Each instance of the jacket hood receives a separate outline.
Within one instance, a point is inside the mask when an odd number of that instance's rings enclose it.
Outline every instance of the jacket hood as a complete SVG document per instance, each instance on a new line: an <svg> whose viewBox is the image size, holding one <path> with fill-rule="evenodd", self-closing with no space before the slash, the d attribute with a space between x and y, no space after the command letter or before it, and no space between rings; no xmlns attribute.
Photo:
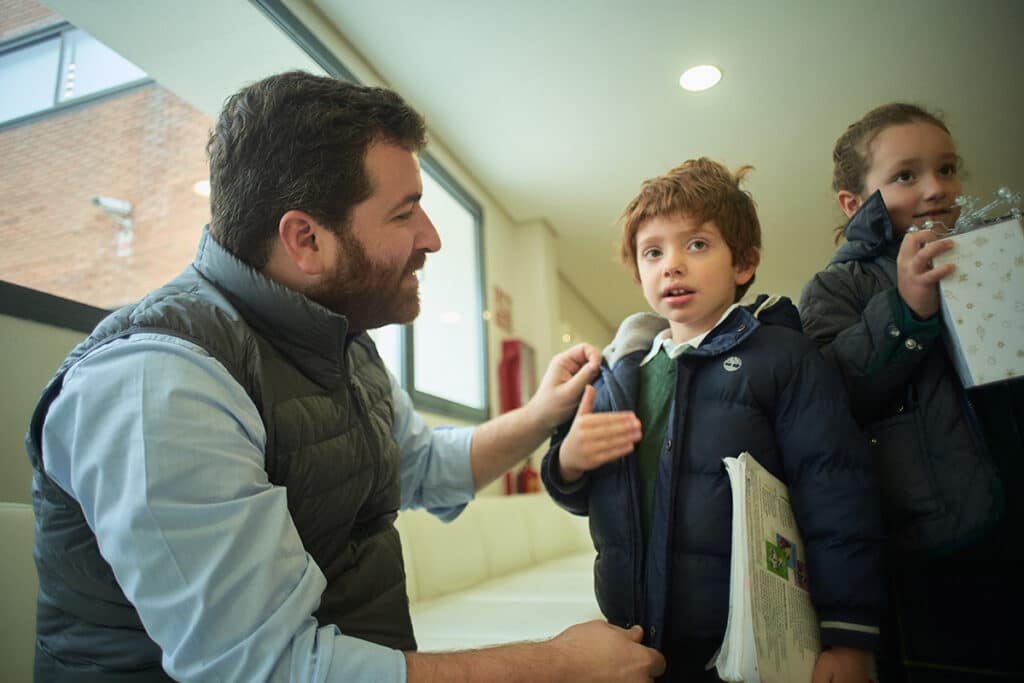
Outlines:
<svg viewBox="0 0 1024 683"><path fill-rule="evenodd" d="M836 251L829 264L853 261L868 261L884 254L895 256L901 240L895 237L888 211L880 191L875 191L850 219L843 231L847 242Z"/></svg>
<svg viewBox="0 0 1024 683"><path fill-rule="evenodd" d="M760 294L752 304L739 306L706 337L696 352L705 355L713 356L733 347L748 336L759 324L782 325L802 332L798 309L787 296ZM623 320L613 340L603 351L603 356L609 367L614 367L617 362L626 356L639 351L649 352L656 336L669 327L669 320L653 313L641 312L629 316Z"/></svg>

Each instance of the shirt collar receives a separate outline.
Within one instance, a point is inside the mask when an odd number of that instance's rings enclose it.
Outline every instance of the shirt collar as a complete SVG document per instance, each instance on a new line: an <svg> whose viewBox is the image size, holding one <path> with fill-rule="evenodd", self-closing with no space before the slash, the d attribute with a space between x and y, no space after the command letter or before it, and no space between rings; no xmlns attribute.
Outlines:
<svg viewBox="0 0 1024 683"><path fill-rule="evenodd" d="M677 343L672 340L671 328L665 329L654 338L650 351L640 364L641 368L655 357L660 350L664 348L669 358L674 360L688 349L699 347L708 334L721 324L739 304L733 303L710 329L682 343Z"/></svg>

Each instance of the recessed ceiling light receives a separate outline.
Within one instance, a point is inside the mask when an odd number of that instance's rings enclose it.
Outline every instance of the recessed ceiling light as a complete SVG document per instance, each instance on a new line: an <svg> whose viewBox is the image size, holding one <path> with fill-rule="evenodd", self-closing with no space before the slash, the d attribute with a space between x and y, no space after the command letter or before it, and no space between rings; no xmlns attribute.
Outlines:
<svg viewBox="0 0 1024 683"><path fill-rule="evenodd" d="M193 192L198 195L204 197L209 197L211 192L210 184L208 180L201 180L196 182L193 186Z"/></svg>
<svg viewBox="0 0 1024 683"><path fill-rule="evenodd" d="M712 65L698 65L687 70L680 76L679 83L682 88L689 91L702 91L710 88L717 84L722 78L722 73L720 69Z"/></svg>

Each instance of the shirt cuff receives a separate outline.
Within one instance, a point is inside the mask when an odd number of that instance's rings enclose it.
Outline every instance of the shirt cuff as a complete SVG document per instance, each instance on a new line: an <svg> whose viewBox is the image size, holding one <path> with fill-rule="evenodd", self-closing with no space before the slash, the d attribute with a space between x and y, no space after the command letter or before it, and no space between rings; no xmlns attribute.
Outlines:
<svg viewBox="0 0 1024 683"><path fill-rule="evenodd" d="M338 633L336 627L330 626L323 628L334 629L336 634L333 640L333 649L330 660L330 666L324 681L364 681L368 683L405 683L407 678L406 664L404 653L380 645Z"/></svg>
<svg viewBox="0 0 1024 683"><path fill-rule="evenodd" d="M909 307L899 294L897 288L892 288L889 295L890 305L894 318L894 325L907 337L934 338L941 332L941 317L938 313L925 320L918 318Z"/></svg>
<svg viewBox="0 0 1024 683"><path fill-rule="evenodd" d="M461 513L467 503L474 498L476 489L471 466L471 443L475 427L438 427L433 430L435 452L446 454L438 460L444 465L438 471L433 483L430 497L424 499L424 506L433 514L444 521L451 521ZM430 504L435 497L437 502Z"/></svg>
<svg viewBox="0 0 1024 683"><path fill-rule="evenodd" d="M877 619L872 619L862 610L854 611L846 609L837 612L823 615L819 624L821 644L824 647L846 647L867 650L877 650L880 643L880 631Z"/></svg>

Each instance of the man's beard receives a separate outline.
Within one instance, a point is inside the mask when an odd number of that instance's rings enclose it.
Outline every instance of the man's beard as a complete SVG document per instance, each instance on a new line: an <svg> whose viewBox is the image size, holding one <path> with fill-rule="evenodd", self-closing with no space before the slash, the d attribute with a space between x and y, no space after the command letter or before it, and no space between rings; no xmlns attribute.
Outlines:
<svg viewBox="0 0 1024 683"><path fill-rule="evenodd" d="M350 333L359 332L395 323L404 324L412 322L419 315L420 307L418 287L401 286L406 278L425 264L426 252L415 252L401 269L372 262L362 245L344 227L338 234L341 245L338 259L332 271L322 283L305 294L331 311L347 317Z"/></svg>

